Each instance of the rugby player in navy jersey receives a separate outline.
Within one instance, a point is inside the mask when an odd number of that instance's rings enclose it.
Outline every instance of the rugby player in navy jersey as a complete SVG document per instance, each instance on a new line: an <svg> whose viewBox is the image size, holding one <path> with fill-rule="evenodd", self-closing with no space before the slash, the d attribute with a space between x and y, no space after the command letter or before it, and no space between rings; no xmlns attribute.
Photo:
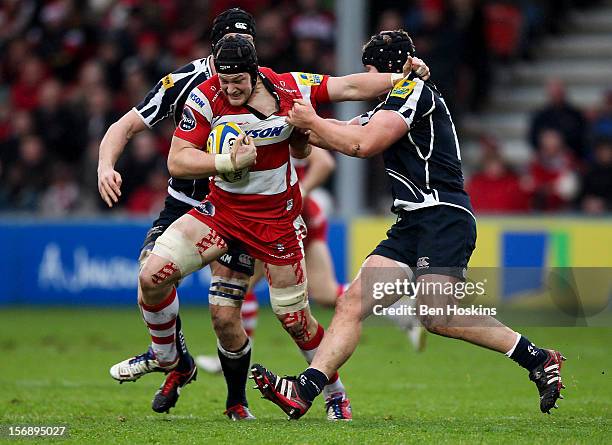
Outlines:
<svg viewBox="0 0 612 445"><path fill-rule="evenodd" d="M541 411L548 414L554 408L563 388L560 371L564 358L558 351L539 348L523 336L486 314L477 312L459 317L449 317L449 307L457 307L456 295L440 292L464 281L466 269L476 241L476 223L468 194L464 191L460 148L454 125L446 103L433 84L424 82L410 75L397 83L384 101L372 111L362 116L361 125L343 125L320 118L306 101L296 100L287 120L297 127L310 130L310 138L313 144L353 157L366 158L382 153L387 174L392 184L393 210L399 218L363 264L360 273L337 303L334 318L309 368L296 377L280 377L259 364L253 365L251 372L257 386L265 398L276 404L291 418L296 419L304 415L328 380L351 356L359 341L362 320L370 314L379 301L373 298L373 280L383 280L387 285L407 277L422 286L416 296L418 304L434 309L420 316L420 320L429 332L447 337L459 339L506 355L528 371L538 390ZM410 47L410 55L414 54L414 47L408 34L402 33L400 38L385 39L378 35L373 37L364 48L364 61L381 48L401 41Z"/></svg>

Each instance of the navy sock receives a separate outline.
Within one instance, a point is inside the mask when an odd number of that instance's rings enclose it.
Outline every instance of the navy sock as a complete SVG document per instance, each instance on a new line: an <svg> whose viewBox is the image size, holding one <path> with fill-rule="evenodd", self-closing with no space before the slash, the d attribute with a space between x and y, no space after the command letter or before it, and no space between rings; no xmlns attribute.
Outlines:
<svg viewBox="0 0 612 445"><path fill-rule="evenodd" d="M191 356L188 351L184 336L182 330L182 326L180 316L177 315L175 331L175 341L177 350L179 357L179 361L177 365L176 370L180 372L185 372L191 369L193 365L193 360Z"/></svg>
<svg viewBox="0 0 612 445"><path fill-rule="evenodd" d="M301 397L307 401L311 402L321 393L328 382L328 379L325 374L318 370L313 368L307 368L298 378L299 392Z"/></svg>
<svg viewBox="0 0 612 445"><path fill-rule="evenodd" d="M251 353L251 342L247 339L246 343L236 352L223 350L219 344L218 349L218 353L227 387L226 409L239 404L248 406L246 395L246 385L250 363Z"/></svg>
<svg viewBox="0 0 612 445"><path fill-rule="evenodd" d="M546 361L547 353L543 350L537 347L525 337L521 335L520 339L517 344L513 352L509 357L516 362L522 367L530 371Z"/></svg>

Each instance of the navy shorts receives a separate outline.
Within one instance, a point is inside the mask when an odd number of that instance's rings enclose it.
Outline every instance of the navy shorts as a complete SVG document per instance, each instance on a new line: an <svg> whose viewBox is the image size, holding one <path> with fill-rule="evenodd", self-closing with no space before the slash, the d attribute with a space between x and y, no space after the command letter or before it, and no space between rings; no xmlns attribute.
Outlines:
<svg viewBox="0 0 612 445"><path fill-rule="evenodd" d="M141 249L141 253L147 250L152 250L157 239L172 223L182 216L190 211L193 207L176 199L171 196L167 196L164 205L164 207L159 216L153 223L151 228L147 233ZM232 243L228 243L228 252L217 259L217 262L236 272L247 274L249 276L253 276L254 272L254 260L243 248Z"/></svg>
<svg viewBox="0 0 612 445"><path fill-rule="evenodd" d="M451 206L440 205L412 211L400 211L397 221L387 232L387 238L381 242L370 255L378 255L401 262L411 267L416 276L427 274L437 274L455 277L464 280L468 262L475 247L476 237L476 223L471 214L464 210Z"/></svg>

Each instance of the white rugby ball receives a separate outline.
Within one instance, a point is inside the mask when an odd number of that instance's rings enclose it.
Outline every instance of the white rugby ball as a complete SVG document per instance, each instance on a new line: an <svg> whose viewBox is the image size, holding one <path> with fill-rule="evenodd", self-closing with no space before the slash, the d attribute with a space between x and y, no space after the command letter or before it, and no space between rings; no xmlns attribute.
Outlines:
<svg viewBox="0 0 612 445"><path fill-rule="evenodd" d="M225 154L230 152L236 140L240 136L245 134L237 124L230 122L216 125L209 134L206 146L206 152L214 154ZM217 177L224 181L233 183L246 180L248 177L249 168L245 168L234 172L221 174L217 176Z"/></svg>

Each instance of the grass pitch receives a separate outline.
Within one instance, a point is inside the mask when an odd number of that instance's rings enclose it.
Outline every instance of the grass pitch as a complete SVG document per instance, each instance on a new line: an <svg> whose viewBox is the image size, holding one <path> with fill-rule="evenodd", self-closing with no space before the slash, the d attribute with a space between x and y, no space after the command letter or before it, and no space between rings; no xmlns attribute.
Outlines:
<svg viewBox="0 0 612 445"><path fill-rule="evenodd" d="M360 347L340 373L352 399L355 420L350 423L326 422L321 399L299 422L288 422L279 408L260 398L257 390L247 389L251 407L258 420L250 423L231 423L223 415L226 388L222 377L200 373L197 381L185 388L177 405L168 416L154 413L150 408L151 398L163 378L161 374L147 375L137 382L119 385L109 377L108 368L117 361L145 350L148 339L137 309L5 309L1 309L0 425L19 424L66 424L69 429L69 438L52 440L79 443L163 444L174 443L280 443L284 444L355 443L501 443L610 443L612 439L612 328L529 328L521 331L539 345L559 348L568 358L563 370L566 397L551 417L539 413L537 392L524 370L501 355L452 340L429 336L427 351L415 354L402 333L392 326L378 323L365 326ZM303 359L266 307L262 309L253 358L280 373L294 374L304 368ZM193 308L182 311L183 324L192 353L214 353L215 343L206 309ZM314 310L324 324L328 322L332 313Z"/></svg>

